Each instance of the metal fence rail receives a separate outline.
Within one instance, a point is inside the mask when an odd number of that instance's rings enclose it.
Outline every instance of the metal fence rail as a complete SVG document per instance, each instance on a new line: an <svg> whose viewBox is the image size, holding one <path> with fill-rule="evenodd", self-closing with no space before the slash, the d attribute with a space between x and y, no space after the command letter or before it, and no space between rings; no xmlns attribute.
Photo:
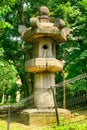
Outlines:
<svg viewBox="0 0 87 130"><path fill-rule="evenodd" d="M84 73L84 74L77 76L68 80L66 80L63 82L57 84L51 87L56 87L54 88L59 87L60 87L64 84L62 83L67 84L72 83L74 81L79 80L83 78L87 78L87 73Z"/></svg>

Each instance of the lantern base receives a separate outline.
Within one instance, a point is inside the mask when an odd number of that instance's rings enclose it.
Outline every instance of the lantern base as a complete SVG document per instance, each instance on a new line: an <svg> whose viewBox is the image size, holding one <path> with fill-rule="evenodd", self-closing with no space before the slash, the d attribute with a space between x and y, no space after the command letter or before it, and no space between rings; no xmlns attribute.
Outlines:
<svg viewBox="0 0 87 130"><path fill-rule="evenodd" d="M20 122L26 125L50 125L56 122L56 118L55 109L25 109L27 110L23 110L20 114ZM71 112L69 110L63 109L58 109L59 115L59 116L60 123L64 123L61 121L64 120L62 121L67 120L69 122L71 119Z"/></svg>

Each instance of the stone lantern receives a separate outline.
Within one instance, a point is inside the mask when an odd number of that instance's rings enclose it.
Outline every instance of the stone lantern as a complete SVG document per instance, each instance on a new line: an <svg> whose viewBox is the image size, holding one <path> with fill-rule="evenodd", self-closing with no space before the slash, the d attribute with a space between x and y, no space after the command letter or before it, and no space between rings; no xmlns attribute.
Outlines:
<svg viewBox="0 0 87 130"><path fill-rule="evenodd" d="M63 68L63 64L61 60L56 59L56 49L55 49L57 44L65 42L67 37L69 34L69 29L65 27L65 23L63 20L59 19L56 19L53 24L49 16L49 10L47 7L43 6L42 5L39 9L39 14L37 17L33 17L30 19L30 23L31 27L29 28L23 27L23 31L22 28L19 28L19 32L21 33L22 39L22 40L26 42L27 45L32 45L33 48L32 53L32 59L27 59L25 62L25 67L26 71L33 73L34 73L34 106L37 108L52 108L54 105L52 94L51 90L47 90L53 85L55 85L55 73L61 71Z"/></svg>

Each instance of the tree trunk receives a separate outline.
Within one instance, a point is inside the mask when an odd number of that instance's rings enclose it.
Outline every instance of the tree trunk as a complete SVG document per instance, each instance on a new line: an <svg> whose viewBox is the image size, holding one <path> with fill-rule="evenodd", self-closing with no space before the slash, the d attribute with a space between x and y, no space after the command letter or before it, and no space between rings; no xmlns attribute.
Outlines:
<svg viewBox="0 0 87 130"><path fill-rule="evenodd" d="M5 93L4 95L5 91L4 86L3 88L2 99L1 105L2 104L4 104L5 100Z"/></svg>
<svg viewBox="0 0 87 130"><path fill-rule="evenodd" d="M63 108L66 109L66 93L65 82L65 78L64 71L62 69L62 73L63 83Z"/></svg>

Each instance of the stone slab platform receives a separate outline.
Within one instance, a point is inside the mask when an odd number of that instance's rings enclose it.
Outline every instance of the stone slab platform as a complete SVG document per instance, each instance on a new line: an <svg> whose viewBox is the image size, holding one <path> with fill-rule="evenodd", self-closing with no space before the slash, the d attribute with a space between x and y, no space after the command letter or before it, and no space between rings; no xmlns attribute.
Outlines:
<svg viewBox="0 0 87 130"><path fill-rule="evenodd" d="M51 125L51 124L56 122L56 118L55 109L25 109L27 110L23 110L20 114L20 122L26 125ZM63 109L58 109L59 116L59 120L65 120L63 119L70 121L71 119L71 112L69 110Z"/></svg>

